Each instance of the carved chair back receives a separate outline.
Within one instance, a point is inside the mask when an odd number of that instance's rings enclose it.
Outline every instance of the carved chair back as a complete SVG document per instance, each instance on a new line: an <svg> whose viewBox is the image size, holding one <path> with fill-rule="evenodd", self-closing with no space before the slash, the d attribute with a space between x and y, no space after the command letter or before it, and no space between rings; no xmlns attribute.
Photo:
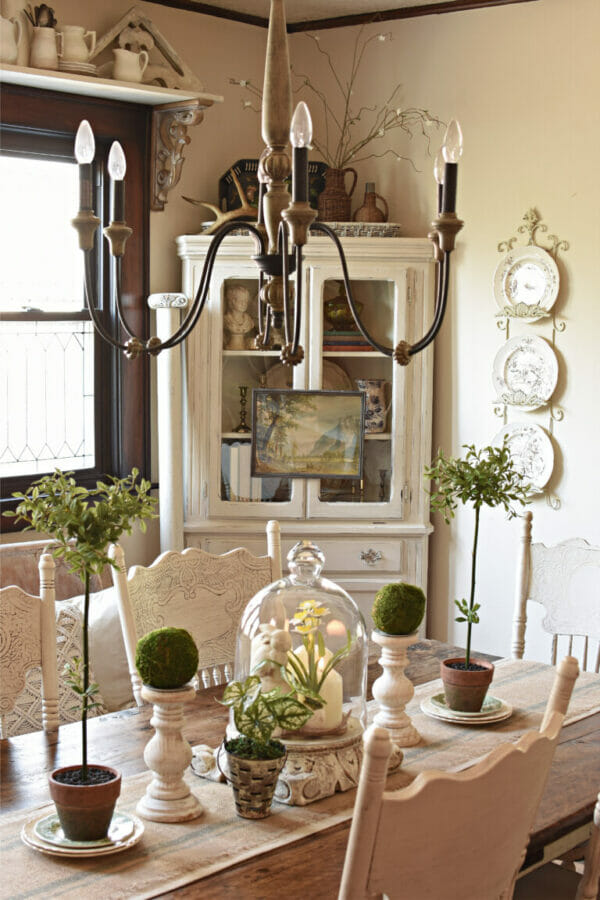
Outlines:
<svg viewBox="0 0 600 900"><path fill-rule="evenodd" d="M51 731L58 728L58 681L55 614L54 559L49 552L41 554L39 561L39 595L33 595L14 585L0 588L0 718L3 737L41 729ZM34 687L31 679L39 677Z"/></svg>
<svg viewBox="0 0 600 900"><path fill-rule="evenodd" d="M142 705L141 682L135 666L135 652L138 639L150 631L164 626L183 627L191 633L199 649L199 680L204 687L224 683L232 678L238 624L246 604L257 591L281 577L280 529L277 521L267 523L267 556L257 557L242 547L221 555L214 555L196 548L189 548L181 552L165 551L150 567L134 566L127 576L122 548L115 546L111 551L118 566L113 575L134 697L138 705Z"/></svg>
<svg viewBox="0 0 600 900"><path fill-rule="evenodd" d="M513 622L512 657L521 659L524 655L528 600L543 604L545 614L542 624L545 631L552 635L551 661L554 666L564 644L569 655L576 655L583 670L600 671L600 547L594 547L582 539L568 540L551 547L531 542L532 524L532 513L528 510L523 517L517 576Z"/></svg>
<svg viewBox="0 0 600 900"><path fill-rule="evenodd" d="M397 791L385 792L386 769L392 746L388 730L371 725L363 737L365 749L338 900L361 900L384 893L392 900L429 900L442 896L447 900L479 897L488 900L508 900L512 897L516 876L524 858L529 832L533 824L578 669L577 660L568 656L559 667L540 732L528 732L515 744L502 744L477 764L457 774L430 770L419 774L409 786Z"/></svg>

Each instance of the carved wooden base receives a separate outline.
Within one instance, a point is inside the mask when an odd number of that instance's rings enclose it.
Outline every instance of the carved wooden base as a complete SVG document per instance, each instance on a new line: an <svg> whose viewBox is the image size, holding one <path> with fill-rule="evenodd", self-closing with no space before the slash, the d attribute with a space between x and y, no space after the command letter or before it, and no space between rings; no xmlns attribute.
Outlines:
<svg viewBox="0 0 600 900"><path fill-rule="evenodd" d="M362 726L356 718L350 718L346 733L340 736L317 739L310 739L284 740L288 753L286 763L278 779L274 799L285 804L302 806L357 786L362 756ZM199 745L193 748L192 770L198 775L213 780L222 780L215 762L217 751L206 745ZM389 774L396 771L402 763L403 755L396 745L393 750L388 769Z"/></svg>
<svg viewBox="0 0 600 900"><path fill-rule="evenodd" d="M373 683L372 693L379 707L374 719L374 724L387 729L393 742L402 747L414 746L422 740L405 711L405 707L414 695L414 685L404 674L404 670L408 663L407 648L418 641L417 633L406 635L391 635L374 629L371 638L383 649L379 661L384 673Z"/></svg>
<svg viewBox="0 0 600 900"><path fill-rule="evenodd" d="M192 749L182 735L184 702L195 697L195 688L190 684L180 689L160 690L143 685L141 692L143 699L154 704L154 710L150 722L156 731L144 750L144 760L154 776L137 806L138 814L150 820L162 822L180 822L196 818L203 814L203 808L182 777L192 758Z"/></svg>

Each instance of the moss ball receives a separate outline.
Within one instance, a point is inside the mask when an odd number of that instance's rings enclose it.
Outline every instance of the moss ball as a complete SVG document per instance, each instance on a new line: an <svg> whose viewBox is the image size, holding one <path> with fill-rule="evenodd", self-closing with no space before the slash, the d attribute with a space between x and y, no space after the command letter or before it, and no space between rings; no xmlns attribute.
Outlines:
<svg viewBox="0 0 600 900"><path fill-rule="evenodd" d="M199 656L195 642L187 630L181 628L163 627L147 634L138 641L135 661L138 672L143 683L158 689L170 689L179 688L188 683L197 672Z"/></svg>
<svg viewBox="0 0 600 900"><path fill-rule="evenodd" d="M416 586L404 583L391 583L383 587L377 592L372 609L372 617L376 628L385 633L394 635L409 634L417 630L423 619L425 611L426 598L422 589Z"/></svg>

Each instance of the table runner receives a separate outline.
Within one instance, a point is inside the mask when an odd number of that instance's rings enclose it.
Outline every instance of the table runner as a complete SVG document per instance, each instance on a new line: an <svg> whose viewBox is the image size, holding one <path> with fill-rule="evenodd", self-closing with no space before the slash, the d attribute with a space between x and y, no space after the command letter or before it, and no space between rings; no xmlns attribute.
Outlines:
<svg viewBox="0 0 600 900"><path fill-rule="evenodd" d="M302 808L273 803L273 814L265 820L249 821L235 816L231 787L198 778L189 772L186 778L205 809L204 815L193 822L169 825L145 821L145 832L141 842L129 851L101 858L71 859L45 856L23 845L19 837L23 823L53 810L53 805L6 815L0 821L3 897L15 900L50 897L71 900L123 900L129 898L147 899L350 819L356 792L342 793ZM404 767L387 781L391 790L407 785L422 770L434 768L456 771L466 767L504 740L516 741L524 731L539 727L555 671L544 664L505 660L497 664L491 693L514 705L514 716L502 723L481 727L456 726L423 716L419 708L420 700L443 689L439 680L418 686L408 711L423 738L422 745L404 750ZM600 711L600 676L583 672L577 680L567 719L567 724ZM118 808L132 813L150 778L149 773L125 779Z"/></svg>

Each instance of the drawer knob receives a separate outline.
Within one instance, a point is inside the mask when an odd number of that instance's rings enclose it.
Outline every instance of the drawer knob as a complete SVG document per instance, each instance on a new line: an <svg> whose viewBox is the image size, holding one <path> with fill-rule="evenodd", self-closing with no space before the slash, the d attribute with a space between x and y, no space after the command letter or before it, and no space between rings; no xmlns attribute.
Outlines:
<svg viewBox="0 0 600 900"><path fill-rule="evenodd" d="M382 555L381 551L375 550L371 548L367 550L362 550L360 554L360 559L368 565L374 565L382 559Z"/></svg>

